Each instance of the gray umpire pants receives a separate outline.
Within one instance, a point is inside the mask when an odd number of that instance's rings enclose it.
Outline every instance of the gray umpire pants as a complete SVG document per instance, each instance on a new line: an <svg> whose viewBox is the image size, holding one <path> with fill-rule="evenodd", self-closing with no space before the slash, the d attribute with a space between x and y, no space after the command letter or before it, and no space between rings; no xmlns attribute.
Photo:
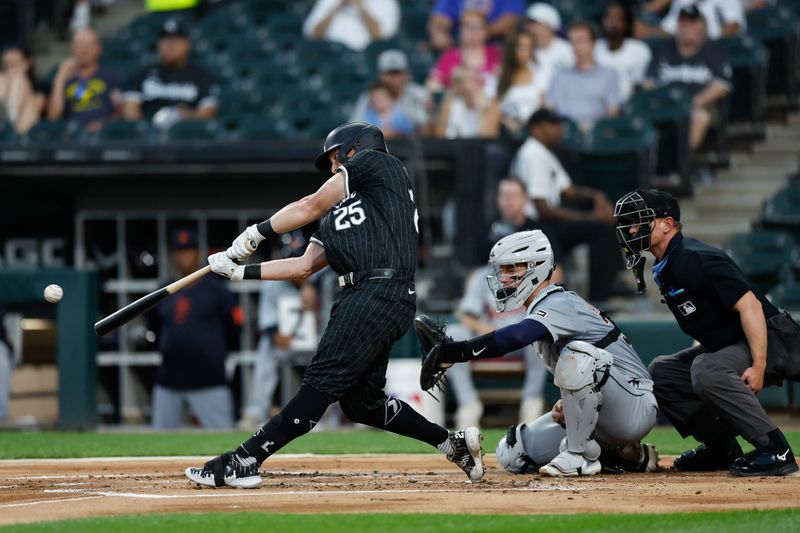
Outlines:
<svg viewBox="0 0 800 533"><path fill-rule="evenodd" d="M157 429L174 429L181 426L184 415L184 406L187 405L191 411L198 419L202 428L207 429L231 429L233 425L233 405L232 396L229 388L225 386L220 386L194 390L176 390L156 385L153 390L152 415L152 428Z"/></svg>
<svg viewBox="0 0 800 533"><path fill-rule="evenodd" d="M754 394L741 379L742 373L753 364L747 341L742 341L709 354L701 345L671 355L656 357L648 367L655 384L654 392L661 409L683 437L691 436L704 443L712 443L726 436L741 436L756 447L765 446L768 442L766 434L778 427L770 419ZM778 314L768 325L767 367L765 372L764 387L777 385L795 373L799 356L787 341L787 337L796 338L794 333L797 326L788 318Z"/></svg>

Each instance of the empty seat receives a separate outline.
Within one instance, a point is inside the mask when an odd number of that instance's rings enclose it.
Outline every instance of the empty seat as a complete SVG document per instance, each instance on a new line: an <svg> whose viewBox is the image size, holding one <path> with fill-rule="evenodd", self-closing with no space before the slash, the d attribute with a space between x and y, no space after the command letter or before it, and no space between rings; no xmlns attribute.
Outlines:
<svg viewBox="0 0 800 533"><path fill-rule="evenodd" d="M790 231L797 240L800 241L800 201L800 183L795 182L780 190L765 202L763 209L761 224L766 228L781 229Z"/></svg>
<svg viewBox="0 0 800 533"><path fill-rule="evenodd" d="M168 130L166 136L166 140L171 141L183 141L214 140L220 138L222 133L217 120L186 120L177 123Z"/></svg>
<svg viewBox="0 0 800 533"><path fill-rule="evenodd" d="M793 268L800 265L800 250L790 234L782 231L771 231L767 230L738 235L729 242L726 248L727 252L740 268L763 292L767 292L773 287L782 282L790 281L793 276Z"/></svg>
<svg viewBox="0 0 800 533"><path fill-rule="evenodd" d="M792 283L782 283L772 288L767 296L774 305L788 310L796 315L800 312L800 283L790 282Z"/></svg>
<svg viewBox="0 0 800 533"><path fill-rule="evenodd" d="M152 131L150 124L146 121L130 121L118 120L104 123L100 130L94 135L92 141L96 143L142 142L148 141Z"/></svg>
<svg viewBox="0 0 800 533"><path fill-rule="evenodd" d="M22 138L22 143L26 145L42 145L66 143L74 143L80 141L83 133L82 127L77 122L71 121L40 121L31 128Z"/></svg>
<svg viewBox="0 0 800 533"><path fill-rule="evenodd" d="M17 135L12 124L6 121L0 121L0 143L5 145L12 144L16 143L18 139Z"/></svg>
<svg viewBox="0 0 800 533"><path fill-rule="evenodd" d="M277 118L267 115L254 115L250 115L240 116L237 121L235 130L232 133L233 137L240 140L264 140L283 139L290 138L293 134L292 128L289 122L282 118Z"/></svg>
<svg viewBox="0 0 800 533"><path fill-rule="evenodd" d="M787 7L780 6L776 7L769 6L761 9L747 11L748 34L765 45L769 52L769 66L767 72L767 94L771 96L783 96L783 103L794 103L798 93L798 80L796 74L798 60L796 52L798 44L798 15Z"/></svg>

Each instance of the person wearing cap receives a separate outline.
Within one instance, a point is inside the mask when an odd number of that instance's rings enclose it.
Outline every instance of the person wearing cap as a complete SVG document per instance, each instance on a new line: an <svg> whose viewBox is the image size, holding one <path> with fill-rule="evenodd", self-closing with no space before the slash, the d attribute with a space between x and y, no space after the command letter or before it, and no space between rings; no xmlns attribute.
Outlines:
<svg viewBox="0 0 800 533"><path fill-rule="evenodd" d="M617 273L623 266L620 256L608 253L608 247L614 245L615 240L613 207L602 191L575 185L559 161L553 151L562 138L561 116L548 109L541 109L532 114L528 122L528 137L517 152L511 166L510 174L524 182L532 202L531 217L550 240L556 262L564 262L564 255L577 245L588 243L590 250L590 283L589 300L603 305L616 292L623 294L622 288L615 282ZM590 212L574 209L564 204L584 202L592 206Z"/></svg>
<svg viewBox="0 0 800 533"><path fill-rule="evenodd" d="M623 196L614 207L619 241L628 258L629 268L636 268L640 280L644 266L642 253L647 250L655 259L653 278L665 303L684 332L697 341L697 345L674 354L656 357L648 367L655 384L654 392L660 408L683 437L693 436L701 445L680 455L672 465L677 471L704 471L727 470L738 476L781 476L799 471L794 456L784 436L759 403L757 395L763 388L800 377L800 328L787 313L774 307L723 251L683 235L678 202L668 193L657 190L636 190ZM737 435L753 444L754 450L744 455L737 441Z"/></svg>
<svg viewBox="0 0 800 533"><path fill-rule="evenodd" d="M697 150L702 144L710 127L718 118L718 105L732 90L732 70L725 47L707 39L707 21L701 9L694 5L690 5L681 9L678 19L676 36L655 54L648 67L643 85L645 89L661 86L676 87L686 92L692 103L689 143L690 150Z"/></svg>
<svg viewBox="0 0 800 533"><path fill-rule="evenodd" d="M341 43L354 51L362 51L374 41L390 39L397 34L400 21L400 6L398 0L317 0L303 24L303 34L307 40L323 40Z"/></svg>
<svg viewBox="0 0 800 533"><path fill-rule="evenodd" d="M382 52L378 55L377 62L378 75L377 80L391 88L397 96L395 105L410 119L414 126L414 130L418 132L424 132L429 122L429 111L432 105L432 101L425 88L414 82L410 75L407 57L405 53L396 49L390 49ZM369 92L366 91L360 95L351 112L350 121L359 121L364 116L368 106L370 98Z"/></svg>
<svg viewBox="0 0 800 533"><path fill-rule="evenodd" d="M612 0L605 5L602 20L603 38L597 41L594 51L595 59L599 65L612 69L617 73L619 85L620 101L626 103L632 94L635 86L639 85L643 80L652 56L650 49L645 43L637 39L632 38L632 34L634 21L632 8L628 2L621 0Z"/></svg>
<svg viewBox="0 0 800 533"><path fill-rule="evenodd" d="M487 21L487 38L493 41L500 41L505 38L508 33L514 31L524 11L524 5L522 0L496 0L488 2L474 2L459 0L437 0L432 9L428 24L428 28L431 44L434 49L442 52L454 46L455 40L462 30L461 26L463 13L469 10L479 10L485 17Z"/></svg>
<svg viewBox="0 0 800 533"><path fill-rule="evenodd" d="M673 0L669 11L661 22L660 28L665 35L677 35L679 28L679 20L683 14L697 11L706 21L708 38L713 40L725 36L737 35L746 29L746 20L741 0Z"/></svg>
<svg viewBox="0 0 800 533"><path fill-rule="evenodd" d="M575 60L571 46L568 42L557 35L562 23L559 12L551 5L543 3L534 3L526 11L525 31L533 37L535 45L534 58L538 66L545 68L553 72L574 66Z"/></svg>
<svg viewBox="0 0 800 533"><path fill-rule="evenodd" d="M214 118L218 107L219 87L210 73L203 68L190 62L191 42L188 29L182 20L177 18L169 18L163 24L158 43L159 63L144 68L128 80L123 89L123 117L128 120L152 120L156 125L165 129L181 120Z"/></svg>
<svg viewBox="0 0 800 533"><path fill-rule="evenodd" d="M162 363L157 372L152 401L152 428L157 429L172 429L182 426L186 407L205 429L227 429L233 427L233 402L225 372L225 362L229 350L237 344L243 317L235 296L217 276L204 276L199 281L160 303L149 315L148 326L155 333L157 346L162 355ZM183 277L197 270L199 263L197 235L193 229L178 228L172 233L170 244L172 260L178 277Z"/></svg>
<svg viewBox="0 0 800 533"><path fill-rule="evenodd" d="M103 49L99 37L93 29L83 29L74 34L71 45L71 55L61 62L54 80L48 103L47 114L49 120L75 120L93 131L99 129L103 122L116 117L121 103L120 81L116 73L98 63Z"/></svg>
<svg viewBox="0 0 800 533"><path fill-rule="evenodd" d="M583 126L591 124L604 117L614 117L619 113L621 100L617 75L614 70L597 64L594 54L596 31L592 24L584 22L577 22L570 25L568 33L576 64L570 68L564 68L555 73L546 96L546 105L567 118Z"/></svg>

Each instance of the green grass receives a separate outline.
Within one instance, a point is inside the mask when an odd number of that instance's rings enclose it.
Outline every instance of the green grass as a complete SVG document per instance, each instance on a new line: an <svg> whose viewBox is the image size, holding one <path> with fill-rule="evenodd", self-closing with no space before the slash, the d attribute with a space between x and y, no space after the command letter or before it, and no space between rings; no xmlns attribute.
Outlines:
<svg viewBox="0 0 800 533"><path fill-rule="evenodd" d="M240 513L138 515L87 519L15 526L3 530L26 532L56 532L67 531L123 533L133 531L181 531L190 530L194 533L233 531L237 533L273 531L336 532L370 532L391 533L405 531L418 533L451 531L459 533L494 531L506 533L510 531L541 531L549 533L606 532L631 531L653 533L694 532L741 532L800 531L800 510L782 510L778 511L745 511L710 513L687 513L663 515L620 515L598 514L560 515L521 515L335 514L304 515Z"/></svg>
<svg viewBox="0 0 800 533"><path fill-rule="evenodd" d="M138 432L133 433L63 432L1 432L0 437L0 459L134 456L215 455L235 447L249 437L249 433L235 432L180 432L160 433ZM313 453L317 454L366 453L436 453L435 449L423 443L381 431L343 431L339 432L312 432L289 444L281 453ZM655 444L663 455L677 454L695 445L692 439L683 439L672 429L656 428L646 437L646 441ZM500 430L486 430L484 444L487 453L493 453L497 442L506 431ZM800 449L800 431L787 432L787 438L795 450Z"/></svg>

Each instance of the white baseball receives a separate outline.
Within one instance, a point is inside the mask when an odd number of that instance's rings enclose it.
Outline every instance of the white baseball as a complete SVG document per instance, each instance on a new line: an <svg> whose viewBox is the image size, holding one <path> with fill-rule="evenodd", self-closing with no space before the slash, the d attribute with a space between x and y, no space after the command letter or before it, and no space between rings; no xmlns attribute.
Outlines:
<svg viewBox="0 0 800 533"><path fill-rule="evenodd" d="M44 293L44 297L48 302L52 303L56 303L60 301L63 297L64 292L62 288L58 285L54 284L50 284L45 288Z"/></svg>

